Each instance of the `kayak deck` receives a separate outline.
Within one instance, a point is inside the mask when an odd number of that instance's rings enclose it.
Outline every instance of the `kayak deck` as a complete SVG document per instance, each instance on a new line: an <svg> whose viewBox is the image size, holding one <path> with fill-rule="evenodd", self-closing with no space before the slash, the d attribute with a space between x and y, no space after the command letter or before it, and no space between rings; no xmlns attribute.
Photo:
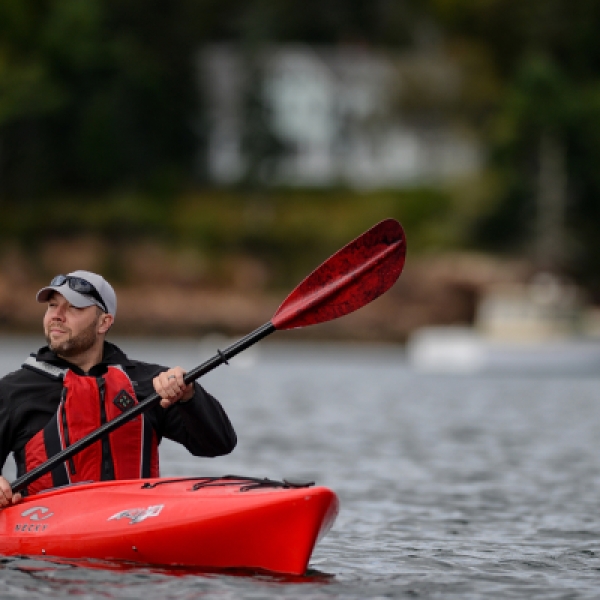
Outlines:
<svg viewBox="0 0 600 600"><path fill-rule="evenodd" d="M212 569L244 568L299 575L305 573L314 545L331 527L338 512L339 502L334 492L327 488L233 476L218 478L205 477L116 481L82 484L53 489L25 499L18 504L0 512L0 554L55 557L74 559L93 559L161 566L175 566Z"/></svg>

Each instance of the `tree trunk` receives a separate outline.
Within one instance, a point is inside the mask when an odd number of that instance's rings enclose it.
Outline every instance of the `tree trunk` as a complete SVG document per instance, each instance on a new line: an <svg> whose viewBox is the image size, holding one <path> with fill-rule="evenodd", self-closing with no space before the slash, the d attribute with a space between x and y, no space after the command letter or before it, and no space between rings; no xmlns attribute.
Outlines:
<svg viewBox="0 0 600 600"><path fill-rule="evenodd" d="M565 236L564 225L567 196L567 177L564 146L557 138L546 132L541 135L539 150L539 174L538 178L535 252L535 259L538 268L558 273L565 265Z"/></svg>

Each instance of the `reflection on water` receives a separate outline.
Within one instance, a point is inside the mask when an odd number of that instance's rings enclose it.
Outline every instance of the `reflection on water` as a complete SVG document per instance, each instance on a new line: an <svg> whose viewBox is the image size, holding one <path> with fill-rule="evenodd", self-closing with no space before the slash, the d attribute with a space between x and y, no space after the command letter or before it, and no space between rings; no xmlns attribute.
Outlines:
<svg viewBox="0 0 600 600"><path fill-rule="evenodd" d="M171 442L160 445L163 474L221 475L229 473L277 479L308 479L335 489L341 500L341 511L333 530L317 545L310 567L331 576L298 584L265 578L189 574L175 578L168 574L139 568L134 574L82 568L27 572L28 559L6 561L0 573L0 597L64 597L65 593L84 593L87 597L218 598L363 598L416 596L454 598L502 597L529 598L596 598L600 565L600 518L597 506L600 495L600 379L596 375L580 376L517 373L437 375L416 372L406 365L401 348L292 344L266 341L205 377L202 383L224 404L239 434L239 445L229 457L196 460ZM118 340L130 356L190 369L228 341L204 344L195 341ZM41 340L6 338L0 344L0 370L13 369Z"/></svg>

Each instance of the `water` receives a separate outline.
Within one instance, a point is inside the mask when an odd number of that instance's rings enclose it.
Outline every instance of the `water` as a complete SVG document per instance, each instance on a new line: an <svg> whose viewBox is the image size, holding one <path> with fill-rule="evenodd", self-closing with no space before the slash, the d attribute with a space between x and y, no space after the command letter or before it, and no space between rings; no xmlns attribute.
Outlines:
<svg viewBox="0 0 600 600"><path fill-rule="evenodd" d="M229 457L196 460L169 442L161 446L162 467L165 475L219 475L229 473L261 477L314 480L337 491L342 509L333 529L316 548L312 558L310 576L300 580L277 577L169 573L142 568L125 572L57 565L26 558L5 559L0 566L0 598L63 598L71 594L83 598L210 599L451 598L600 598L600 377L537 372L533 374L425 375L408 368L399 349L271 343L268 339L207 376L203 384L223 402L239 434L239 445ZM164 341L153 343L120 339L123 348L135 357L191 368L213 353L219 342ZM39 341L30 339L0 339L0 371L12 369ZM278 339L293 339L293 333L281 334Z"/></svg>

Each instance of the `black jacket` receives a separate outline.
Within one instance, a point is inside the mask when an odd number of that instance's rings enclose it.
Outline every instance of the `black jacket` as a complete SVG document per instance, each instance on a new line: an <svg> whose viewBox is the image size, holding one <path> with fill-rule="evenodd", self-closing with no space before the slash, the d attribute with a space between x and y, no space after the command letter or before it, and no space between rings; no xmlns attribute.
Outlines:
<svg viewBox="0 0 600 600"><path fill-rule="evenodd" d="M10 452L14 452L19 476L23 474L23 449L27 442L46 425L58 409L63 383L34 370L22 367L0 379L0 466L4 464ZM199 384L195 383L195 394L189 402L176 404L164 410L158 403L148 409L147 414L160 442L163 436L182 444L194 455L213 457L231 452L236 444L237 438L229 419L218 401L205 391ZM87 375L100 377L106 370L108 365L118 365L123 368L133 383L137 398L140 402L153 393L152 379L168 367L131 360L116 345L105 342L102 362L92 368ZM40 349L34 356L39 360L64 368L68 368L81 375L85 374L79 368L60 358L46 346Z"/></svg>

